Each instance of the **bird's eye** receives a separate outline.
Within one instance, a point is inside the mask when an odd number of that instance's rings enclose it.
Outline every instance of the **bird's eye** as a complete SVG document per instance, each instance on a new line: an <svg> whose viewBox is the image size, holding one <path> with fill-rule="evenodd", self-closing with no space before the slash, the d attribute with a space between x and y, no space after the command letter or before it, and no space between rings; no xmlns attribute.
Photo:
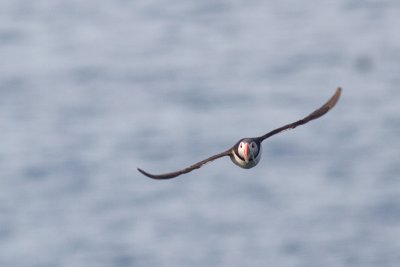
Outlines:
<svg viewBox="0 0 400 267"><path fill-rule="evenodd" d="M240 148L242 148L242 143L240 143Z"/></svg>
<svg viewBox="0 0 400 267"><path fill-rule="evenodd" d="M255 147L254 143L252 143L251 146L253 149Z"/></svg>

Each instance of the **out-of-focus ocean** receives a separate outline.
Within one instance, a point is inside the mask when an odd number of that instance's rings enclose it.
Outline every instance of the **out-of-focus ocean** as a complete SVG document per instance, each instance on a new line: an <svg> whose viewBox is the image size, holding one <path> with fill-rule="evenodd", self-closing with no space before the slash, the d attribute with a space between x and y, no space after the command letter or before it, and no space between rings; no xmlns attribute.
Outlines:
<svg viewBox="0 0 400 267"><path fill-rule="evenodd" d="M49 1L8 0L0 2L0 267L114 266L400 266L400 2L394 0L284 1L169 1L159 0L125 1ZM174 171L228 148L242 137L256 136L305 116L327 100L338 85L344 88L342 99L333 110L321 119L269 139L263 145L263 156L258 166L249 170L240 169L227 158L220 159L197 170L173 180L157 181L149 179L137 172L137 166L154 173Z"/></svg>

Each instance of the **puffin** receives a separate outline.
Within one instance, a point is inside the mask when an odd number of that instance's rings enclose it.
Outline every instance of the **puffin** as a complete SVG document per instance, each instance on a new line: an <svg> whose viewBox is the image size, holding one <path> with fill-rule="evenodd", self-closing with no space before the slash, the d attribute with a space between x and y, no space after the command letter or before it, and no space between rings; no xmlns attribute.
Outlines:
<svg viewBox="0 0 400 267"><path fill-rule="evenodd" d="M175 178L176 177L190 172L201 167L207 163L223 157L229 156L233 163L242 168L247 169L252 168L258 164L260 160L262 152L262 148L261 145L264 140L273 136L286 130L293 129L298 126L303 125L324 115L334 107L338 101L341 95L342 89L338 87L332 97L327 102L304 118L277 128L261 136L243 138L238 141L231 147L227 150L209 157L190 166L180 170L172 172L160 174L153 174L145 171L139 168L136 169L144 175L150 178L159 180Z"/></svg>

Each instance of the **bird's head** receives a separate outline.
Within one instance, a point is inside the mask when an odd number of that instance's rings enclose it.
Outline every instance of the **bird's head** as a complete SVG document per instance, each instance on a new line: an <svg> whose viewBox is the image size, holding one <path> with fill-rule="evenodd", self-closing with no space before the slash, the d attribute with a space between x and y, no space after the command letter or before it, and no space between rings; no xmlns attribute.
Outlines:
<svg viewBox="0 0 400 267"><path fill-rule="evenodd" d="M244 139L240 141L237 148L238 154L239 156L245 160L245 162L249 162L249 160L255 160L255 159L259 153L259 148L260 150L259 143L258 143L252 139Z"/></svg>

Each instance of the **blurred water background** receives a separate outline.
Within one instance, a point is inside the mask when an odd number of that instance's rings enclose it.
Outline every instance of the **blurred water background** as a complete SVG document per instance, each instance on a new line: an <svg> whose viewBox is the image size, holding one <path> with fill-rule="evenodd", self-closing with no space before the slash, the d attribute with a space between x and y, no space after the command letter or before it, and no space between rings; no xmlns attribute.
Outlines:
<svg viewBox="0 0 400 267"><path fill-rule="evenodd" d="M50 1L6 0L0 2L0 267L99 266L400 266L400 88L400 2L394 0L284 1L236 0L175 1L153 0L125 1ZM251 170L239 169L226 157L173 181L153 181L136 172L137 167L157 173L179 169L229 147L242 137L258 135L306 115L327 100L338 85L344 88L342 99L334 110L319 120L272 138L264 144L263 157L259 165Z"/></svg>

